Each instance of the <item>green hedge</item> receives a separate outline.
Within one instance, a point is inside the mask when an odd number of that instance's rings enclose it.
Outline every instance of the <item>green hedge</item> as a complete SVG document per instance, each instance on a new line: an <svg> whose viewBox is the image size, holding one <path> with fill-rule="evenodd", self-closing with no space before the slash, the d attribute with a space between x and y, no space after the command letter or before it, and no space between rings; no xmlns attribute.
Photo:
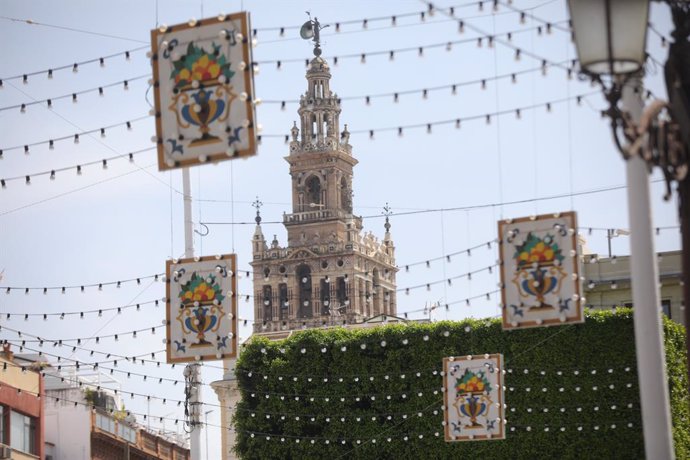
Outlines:
<svg viewBox="0 0 690 460"><path fill-rule="evenodd" d="M631 310L623 309L613 312L590 312L584 324L503 332L497 320L470 320L427 324L391 325L367 329L306 330L278 343L255 337L246 347L236 365L241 398L233 423L238 432L235 450L240 457L248 459L427 458L644 458ZM505 362L507 436L505 440L448 443L443 440L441 377L433 370L440 371L442 357L502 352ZM676 453L678 458L690 458L690 420L685 363L684 328L667 320L664 324ZM395 414L391 421L386 414Z"/></svg>

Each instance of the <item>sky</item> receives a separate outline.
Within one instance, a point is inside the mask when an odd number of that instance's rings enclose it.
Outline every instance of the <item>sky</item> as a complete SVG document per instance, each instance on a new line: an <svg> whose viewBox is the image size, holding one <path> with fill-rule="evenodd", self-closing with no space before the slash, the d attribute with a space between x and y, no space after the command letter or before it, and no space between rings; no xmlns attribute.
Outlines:
<svg viewBox="0 0 690 460"><path fill-rule="evenodd" d="M306 89L304 60L311 57L312 44L299 39L298 30L309 12L329 27L322 31L322 49L332 71L331 87L342 99L341 123L347 123L357 164L354 174L354 212L364 217L365 230L383 237L383 205L391 205L399 289L441 281L495 264L498 253L485 245L497 237L497 219L574 210L591 252L607 254L606 228L628 228L624 162L612 141L608 120L599 115L606 105L600 89L565 72L576 51L567 32L567 6L562 0L500 2L496 11L489 2L445 1L434 3L441 10L454 6L455 19L439 12L420 18L427 5L418 1L120 1L4 1L0 5L1 77L0 102L0 177L7 181L0 193L0 249L2 339L18 340L11 328L50 339L86 338L81 347L128 356L156 352L154 361L164 361L163 328L148 332L165 318L165 308L152 302L165 296L165 286L151 277L165 270L165 259L184 255L181 172L158 172L151 138L155 133L151 110L150 65L146 56L152 27L243 10L249 11L257 42L253 52L260 69L255 78L262 141L255 157L191 169L196 255L237 253L240 269L249 270L256 198L262 200L263 234L287 243L281 215L290 211L291 193L284 139L297 115L297 99ZM430 313L432 320L498 316L497 275L495 271L398 294L398 313L423 318L425 305L449 304ZM182 368L153 363L134 364L119 361L118 368L158 377L146 380L115 374L125 390L183 400L183 388L157 378L182 379ZM653 174L651 192L657 251L679 249L677 201L663 202L664 185L657 171ZM662 67L667 53L657 32L649 31L647 49L652 57L644 84L657 97L665 97ZM145 422L182 431L169 419L182 418L182 408L139 397L125 401L129 410L165 418ZM138 278L142 281L78 289L3 293L6 287L82 286ZM650 19L656 30L667 37L672 25L666 6L653 2ZM254 302L242 298L239 305L241 339L250 336ZM41 314L114 308L138 303L142 307L88 314L44 319ZM94 363L88 352L64 347L45 351ZM210 427L208 458L219 458L220 428ZM202 371L205 384L223 377L220 363L208 363ZM624 235L611 241L614 255L629 255L628 239ZM251 278L240 272L239 294L251 295ZM209 425L219 425L219 407L207 406ZM213 391L206 385L202 399L217 405ZM475 247L470 255L444 256ZM46 141L68 136L49 149ZM531 13L522 24L517 9ZM75 145L74 133L95 130L94 134L82 134ZM131 163L125 155L142 150ZM38 72L23 83L21 75ZM24 321L23 313L40 314ZM390 94L401 93L397 104ZM515 46L523 51L516 61Z"/></svg>

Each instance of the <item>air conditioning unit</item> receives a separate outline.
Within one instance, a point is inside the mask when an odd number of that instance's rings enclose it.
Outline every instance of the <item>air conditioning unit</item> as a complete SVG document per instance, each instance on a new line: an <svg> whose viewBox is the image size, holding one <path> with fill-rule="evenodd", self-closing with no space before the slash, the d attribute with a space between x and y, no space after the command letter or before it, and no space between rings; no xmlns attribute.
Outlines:
<svg viewBox="0 0 690 460"><path fill-rule="evenodd" d="M12 451L12 449L8 446L0 446L0 459L4 460L5 459L11 459Z"/></svg>

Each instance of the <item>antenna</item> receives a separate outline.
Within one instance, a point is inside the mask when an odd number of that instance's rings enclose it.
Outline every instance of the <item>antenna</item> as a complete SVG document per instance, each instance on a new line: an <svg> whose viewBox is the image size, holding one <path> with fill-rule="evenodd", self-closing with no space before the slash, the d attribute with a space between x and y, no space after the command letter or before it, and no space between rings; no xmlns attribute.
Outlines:
<svg viewBox="0 0 690 460"><path fill-rule="evenodd" d="M314 45L315 43L313 52L315 56L320 56L322 52L320 46L320 30L330 26L329 25L321 26L317 18L311 19L310 11L306 11L306 13L309 17L309 20L302 25L300 29L300 38L307 40L313 39Z"/></svg>

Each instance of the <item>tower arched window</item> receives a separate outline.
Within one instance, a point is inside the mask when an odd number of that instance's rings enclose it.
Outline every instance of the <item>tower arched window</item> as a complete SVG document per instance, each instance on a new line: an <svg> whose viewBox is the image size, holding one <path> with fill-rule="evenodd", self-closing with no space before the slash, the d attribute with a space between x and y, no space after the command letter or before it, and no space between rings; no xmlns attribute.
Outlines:
<svg viewBox="0 0 690 460"><path fill-rule="evenodd" d="M347 212L352 213L352 193L347 180L344 176L341 180L340 188L341 200L341 207Z"/></svg>
<svg viewBox="0 0 690 460"><path fill-rule="evenodd" d="M312 292L311 269L306 265L300 265L296 271L299 295L298 318L308 318L312 317Z"/></svg>
<svg viewBox="0 0 690 460"><path fill-rule="evenodd" d="M315 176L311 176L305 181L307 200L307 206L311 203L317 204L321 204L321 184L319 178Z"/></svg>

